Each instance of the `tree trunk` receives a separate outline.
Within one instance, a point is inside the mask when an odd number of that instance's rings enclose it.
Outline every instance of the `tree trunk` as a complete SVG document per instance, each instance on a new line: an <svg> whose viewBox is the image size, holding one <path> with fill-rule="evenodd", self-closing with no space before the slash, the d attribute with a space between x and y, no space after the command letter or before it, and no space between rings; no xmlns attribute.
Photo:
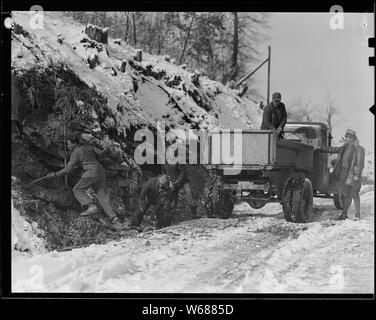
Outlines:
<svg viewBox="0 0 376 320"><path fill-rule="evenodd" d="M162 32L157 32L157 55L161 55L162 37ZM159 26L159 30L163 30L163 14L158 14L157 17L158 18L157 21L158 21L157 25ZM168 27L166 27L166 31L165 29L166 35L167 33Z"/></svg>
<svg viewBox="0 0 376 320"><path fill-rule="evenodd" d="M211 45L209 45L209 56L208 56L210 63L210 78L214 79L216 78L216 74L214 66L214 56L213 49Z"/></svg>
<svg viewBox="0 0 376 320"><path fill-rule="evenodd" d="M332 114L331 116L330 111L328 111L327 120L327 124L330 130L331 132L332 130Z"/></svg>
<svg viewBox="0 0 376 320"><path fill-rule="evenodd" d="M221 31L220 39L221 47L221 55L222 71L222 83L224 84L226 83L226 79L225 62L224 56L223 39L223 31Z"/></svg>
<svg viewBox="0 0 376 320"><path fill-rule="evenodd" d="M130 24L129 17L129 12L127 12L126 23L125 39L125 41L127 41L129 37L129 22Z"/></svg>
<svg viewBox="0 0 376 320"><path fill-rule="evenodd" d="M137 50L135 58L135 61L141 62L142 60L142 50Z"/></svg>
<svg viewBox="0 0 376 320"><path fill-rule="evenodd" d="M239 45L238 34L238 16L237 12L234 12L233 14L234 18L233 23L233 45L232 60L231 67L232 73L230 79L231 80L235 80L237 76L238 71L237 70L238 50Z"/></svg>
<svg viewBox="0 0 376 320"><path fill-rule="evenodd" d="M134 42L134 46L137 46L136 30L135 14L134 11L132 16L133 22L133 34Z"/></svg>
<svg viewBox="0 0 376 320"><path fill-rule="evenodd" d="M195 13L193 13L190 23L189 27L185 41L182 51L179 61L179 65L181 64L185 53L188 42L190 35L190 34L192 27L195 15Z"/></svg>
<svg viewBox="0 0 376 320"><path fill-rule="evenodd" d="M108 29L106 28L101 28L97 26L91 25L85 27L85 32L89 37L90 38L96 41L104 44L108 44Z"/></svg>

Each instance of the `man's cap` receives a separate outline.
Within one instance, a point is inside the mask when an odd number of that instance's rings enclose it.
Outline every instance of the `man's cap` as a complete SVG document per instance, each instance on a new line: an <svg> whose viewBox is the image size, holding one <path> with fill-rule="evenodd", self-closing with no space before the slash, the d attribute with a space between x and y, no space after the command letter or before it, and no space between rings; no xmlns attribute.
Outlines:
<svg viewBox="0 0 376 320"><path fill-rule="evenodd" d="M351 129L347 129L346 134L345 132L345 137L347 137L356 138L356 133L355 131Z"/></svg>
<svg viewBox="0 0 376 320"><path fill-rule="evenodd" d="M169 179L166 174L162 174L164 175L160 175L158 178L159 183L162 185L164 185L169 182Z"/></svg>
<svg viewBox="0 0 376 320"><path fill-rule="evenodd" d="M276 92L272 94L272 99L281 99L281 94L278 92Z"/></svg>

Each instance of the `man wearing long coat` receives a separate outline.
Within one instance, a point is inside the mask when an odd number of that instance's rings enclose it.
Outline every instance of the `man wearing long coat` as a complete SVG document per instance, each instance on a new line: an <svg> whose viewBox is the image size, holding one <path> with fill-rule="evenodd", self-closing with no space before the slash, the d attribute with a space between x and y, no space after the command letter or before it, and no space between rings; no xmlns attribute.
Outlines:
<svg viewBox="0 0 376 320"><path fill-rule="evenodd" d="M352 200L352 187L353 187L351 179L349 179L352 171L352 164L356 151L354 144L356 137L355 131L348 129L346 132L344 145L342 146L333 171L333 176L338 180L339 184L339 189L340 197L342 201L343 212L337 217L338 220L342 220L347 219L347 212Z"/></svg>

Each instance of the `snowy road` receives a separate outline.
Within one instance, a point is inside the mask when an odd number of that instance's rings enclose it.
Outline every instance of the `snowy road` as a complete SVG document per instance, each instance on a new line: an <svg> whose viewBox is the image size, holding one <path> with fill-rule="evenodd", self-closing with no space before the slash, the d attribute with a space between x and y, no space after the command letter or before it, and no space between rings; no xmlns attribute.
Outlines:
<svg viewBox="0 0 376 320"><path fill-rule="evenodd" d="M94 292L260 292L295 292L324 293L328 292L349 293L374 293L374 186L365 186L362 190L362 221L352 221L354 213L352 205L349 214L351 219L346 221L337 221L333 219L339 212L333 209L332 200L322 199L315 199L316 221L308 224L296 224L284 222L280 204L269 204L259 210L254 210L244 204L237 206L232 218L225 220L206 218L182 223L162 230L137 233L120 241L73 250L69 252L56 252L30 257L13 255L12 276L13 291Z"/></svg>

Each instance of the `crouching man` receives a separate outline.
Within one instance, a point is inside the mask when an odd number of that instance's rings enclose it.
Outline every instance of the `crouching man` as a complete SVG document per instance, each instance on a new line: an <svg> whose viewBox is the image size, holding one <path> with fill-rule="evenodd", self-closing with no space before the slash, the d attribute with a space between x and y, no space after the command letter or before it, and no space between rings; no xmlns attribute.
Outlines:
<svg viewBox="0 0 376 320"><path fill-rule="evenodd" d="M187 170L185 165L182 165L178 163L172 164L166 163L163 168L164 173L166 174L171 181L171 191L169 203L172 211L175 211L177 206L179 193L182 188L184 191L184 200L186 204L190 207L192 218L196 219L201 217L197 214L197 205L193 198L189 179Z"/></svg>
<svg viewBox="0 0 376 320"><path fill-rule="evenodd" d="M66 167L59 171L50 173L44 177L34 180L31 184L42 180L60 177L71 172L76 166L82 166L83 172L81 178L73 188L73 192L76 198L80 203L83 208L87 210L81 213L82 216L90 215L98 212L100 210L90 197L86 194L86 190L90 187L92 187L96 193L96 198L103 209L108 216L110 220L118 229L121 225L118 218L111 207L109 196L109 192L106 186L105 177L105 170L98 160L102 156L104 152L90 145L81 143L81 134L77 132L68 135L67 140L68 149L72 152Z"/></svg>
<svg viewBox="0 0 376 320"><path fill-rule="evenodd" d="M140 196L139 201L139 208L136 212L132 218L131 223L132 226L138 226L143 222L143 217L151 206L153 206L152 212L156 215L157 221L157 229L167 226L171 225L170 207L169 203L170 185L170 181L166 175L160 175L160 176L151 178L143 185Z"/></svg>

